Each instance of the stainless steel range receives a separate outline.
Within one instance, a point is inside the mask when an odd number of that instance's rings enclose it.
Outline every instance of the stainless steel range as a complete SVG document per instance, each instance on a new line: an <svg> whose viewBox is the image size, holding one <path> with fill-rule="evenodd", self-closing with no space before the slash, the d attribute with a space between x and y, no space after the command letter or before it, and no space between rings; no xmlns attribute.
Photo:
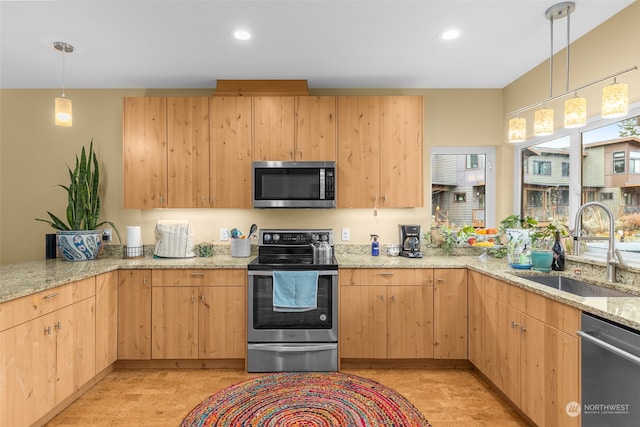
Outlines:
<svg viewBox="0 0 640 427"><path fill-rule="evenodd" d="M259 231L258 257L248 265L248 372L331 371L337 371L338 365L337 341L338 337L338 265L333 253L333 231L329 229L314 229L298 230L272 229Z"/></svg>

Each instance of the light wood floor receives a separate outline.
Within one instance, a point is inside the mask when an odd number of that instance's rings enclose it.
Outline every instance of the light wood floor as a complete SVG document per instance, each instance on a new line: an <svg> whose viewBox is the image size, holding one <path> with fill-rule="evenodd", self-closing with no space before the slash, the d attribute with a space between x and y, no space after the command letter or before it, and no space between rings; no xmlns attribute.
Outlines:
<svg viewBox="0 0 640 427"><path fill-rule="evenodd" d="M46 426L108 426L129 427L152 426L156 427L177 426L191 409L214 392L256 376L239 370L163 369L147 370L117 370L111 373L51 421ZM481 377L471 369L345 369L344 372L372 379L398 391L420 410L434 427L455 426L523 426L528 425L509 404Z"/></svg>

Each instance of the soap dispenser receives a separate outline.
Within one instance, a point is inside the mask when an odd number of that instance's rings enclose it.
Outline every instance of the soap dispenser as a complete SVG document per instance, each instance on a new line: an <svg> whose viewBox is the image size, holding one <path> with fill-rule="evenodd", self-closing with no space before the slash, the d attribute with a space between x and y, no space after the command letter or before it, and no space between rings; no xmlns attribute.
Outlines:
<svg viewBox="0 0 640 427"><path fill-rule="evenodd" d="M371 247L371 255L374 256L379 256L379 244L378 240L379 236L375 234L370 234L372 242Z"/></svg>

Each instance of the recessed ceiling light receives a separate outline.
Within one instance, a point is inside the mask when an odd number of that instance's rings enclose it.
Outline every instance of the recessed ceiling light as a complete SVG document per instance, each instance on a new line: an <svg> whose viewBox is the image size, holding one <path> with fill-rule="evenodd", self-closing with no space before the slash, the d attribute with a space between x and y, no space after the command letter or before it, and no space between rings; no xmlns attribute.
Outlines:
<svg viewBox="0 0 640 427"><path fill-rule="evenodd" d="M251 38L251 34L247 31L243 30L239 30L234 32L234 37L239 40L248 40Z"/></svg>
<svg viewBox="0 0 640 427"><path fill-rule="evenodd" d="M441 35L442 40L452 40L456 39L460 37L461 33L459 30L455 29L445 30Z"/></svg>

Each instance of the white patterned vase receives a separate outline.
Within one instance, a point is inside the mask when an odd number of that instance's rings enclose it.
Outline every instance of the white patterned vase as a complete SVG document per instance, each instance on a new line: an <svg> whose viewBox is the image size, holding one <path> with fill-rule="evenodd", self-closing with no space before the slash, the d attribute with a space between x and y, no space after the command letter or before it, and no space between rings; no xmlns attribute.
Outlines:
<svg viewBox="0 0 640 427"><path fill-rule="evenodd" d="M76 230L72 231L57 231L58 242L57 245L58 251L63 258L69 261L82 261L95 259L102 248L102 234L100 230Z"/></svg>

